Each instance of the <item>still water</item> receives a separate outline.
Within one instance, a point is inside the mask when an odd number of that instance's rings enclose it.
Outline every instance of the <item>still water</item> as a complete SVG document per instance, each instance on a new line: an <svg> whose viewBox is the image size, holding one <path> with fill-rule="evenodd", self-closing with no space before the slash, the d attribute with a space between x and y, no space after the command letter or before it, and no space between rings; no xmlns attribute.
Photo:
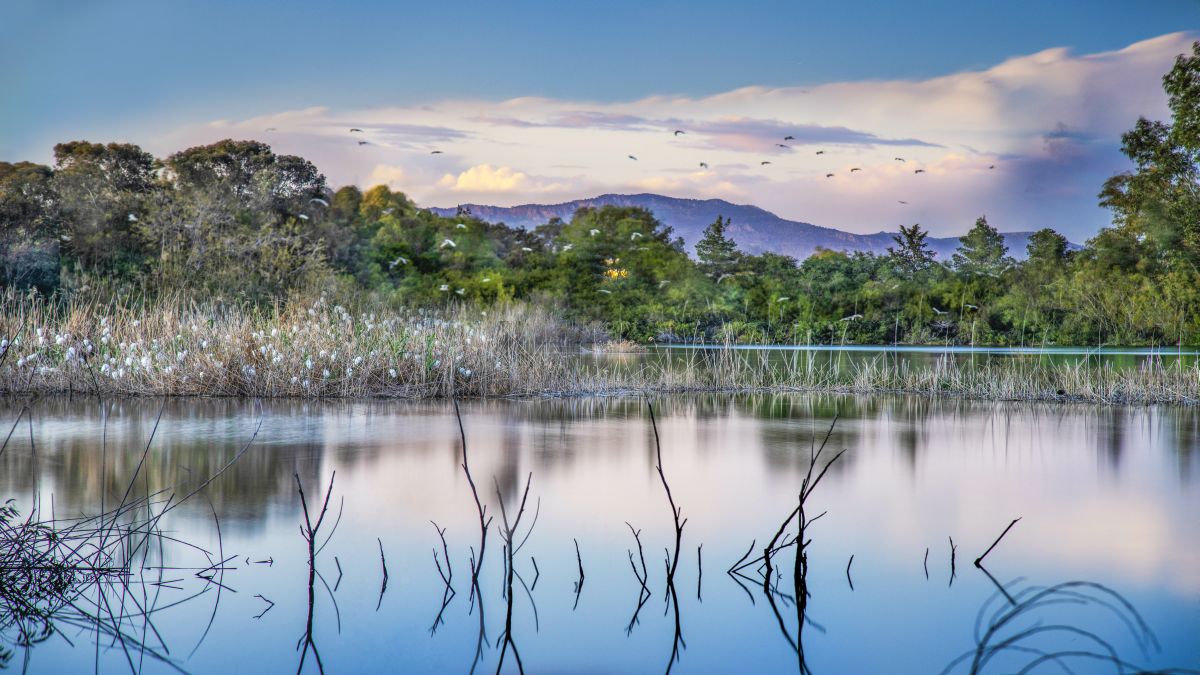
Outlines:
<svg viewBox="0 0 1200 675"><path fill-rule="evenodd" d="M0 615L0 645L12 654L6 667L34 672L296 672L317 672L318 664L304 644L310 605L308 561L297 475L314 516L334 473L330 513L321 531L312 604L312 643L328 672L494 672L498 668L511 604L511 642L528 672L734 673L799 671L827 673L968 673L982 640L977 672L1118 672L1113 659L1145 668L1200 668L1200 410L1185 408L1134 408L790 394L673 396L656 399L663 471L685 523L673 595L666 593L664 555L675 547L670 505L656 469L654 437L644 402L635 398L463 402L470 469L491 521L476 599L468 562L479 555L479 518L467 478L454 410L448 402L254 402L230 400L41 400L22 421L0 460L0 498L12 497L24 515L39 495L44 516L95 513L119 503L136 470L135 495L170 489L180 496L228 463L262 423L246 453L211 485L161 520L166 542L140 563L157 583L131 594L151 611L152 623L133 616L122 630L151 651L89 630L86 622L63 623L47 640L25 648L7 616ZM725 573L752 545L761 549L795 506L811 453L837 415L826 453L846 449L810 497L808 530L807 608L799 631L792 547L779 553L769 591L753 565L739 577ZM529 478L529 498L517 542L513 593L506 593L500 498L511 521ZM648 598L630 565L638 547L627 523L640 532L648 568ZM1017 516L1022 518L984 561L989 576L971 564ZM445 590L441 541L432 521L445 530L453 592ZM9 400L0 405L5 435L22 406ZM1068 586L1037 601L1036 589L1071 582L1094 584ZM511 647L505 648L504 672L518 671ZM1012 617L988 634L990 616ZM950 537L958 549L952 577Z"/></svg>

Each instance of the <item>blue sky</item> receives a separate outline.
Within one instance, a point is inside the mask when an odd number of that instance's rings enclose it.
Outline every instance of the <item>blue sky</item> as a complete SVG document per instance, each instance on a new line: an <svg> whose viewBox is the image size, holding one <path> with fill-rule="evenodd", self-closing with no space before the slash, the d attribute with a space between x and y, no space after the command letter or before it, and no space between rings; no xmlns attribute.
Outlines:
<svg viewBox="0 0 1200 675"><path fill-rule="evenodd" d="M8 0L0 9L0 160L48 160L53 142L74 138L131 140L161 155L175 149L167 140L206 140L203 134L180 132L218 120L248 121L321 106L327 119L360 111L397 110L390 123L411 122L412 111L453 101L475 101L476 118L508 100L530 97L556 102L559 113L668 97L699 101L754 85L768 91L804 92L811 88L927 81L958 73L980 73L1012 59L1062 47L1072 56L1111 52L1166 34L1200 28L1200 1L1188 0L966 3L937 0L889 3L757 2L387 2L77 1ZM418 197L435 201L495 195L497 203L585 195L572 193L600 187L550 170L570 162L527 156L521 165L494 152L477 157L464 152L455 165L433 170L438 181L482 165L536 178L561 190L512 190L496 195L407 186ZM708 118L707 125L747 122L818 125L898 138L914 137L919 127L864 128L838 123L838 106L830 106L821 114L772 112L759 115L745 108ZM361 166L330 156L327 172L335 181L366 182L390 166L419 181L424 157L374 156ZM860 230L894 227L894 223L821 219L797 205L766 204L787 216ZM321 160L321 149L297 133L280 140L286 150ZM1062 122L1068 132L1110 131L1048 117L1045 129L1025 129L1035 139ZM742 179L742 191L716 190L712 196L758 198ZM1008 142L983 151L998 155L1015 151ZM1095 229L1096 213L1088 213L1086 228Z"/></svg>

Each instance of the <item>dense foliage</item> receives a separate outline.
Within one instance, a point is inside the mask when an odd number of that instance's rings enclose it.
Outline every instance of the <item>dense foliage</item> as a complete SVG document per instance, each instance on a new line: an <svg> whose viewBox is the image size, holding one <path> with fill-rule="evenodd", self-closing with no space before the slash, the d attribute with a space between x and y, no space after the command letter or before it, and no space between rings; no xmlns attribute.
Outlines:
<svg viewBox="0 0 1200 675"><path fill-rule="evenodd" d="M950 261L936 261L919 226L903 227L886 255L821 251L802 262L779 254L745 255L727 235L729 222L720 218L708 228L692 260L679 239L649 212L632 208L581 209L567 222L556 219L530 231L484 222L466 213L440 218L387 187L331 189L314 165L300 157L277 155L260 142L227 140L157 159L133 145L73 142L56 145L54 166L0 162L0 284L42 294L168 292L242 303L269 303L299 289L336 288L342 292L369 293L385 302L415 306L482 305L523 300L554 306L571 317L605 321L615 335L641 340L728 339L747 342L1046 344L1200 344L1200 46L1198 42L1163 79L1173 117L1170 123L1141 119L1121 140L1135 170L1107 180L1099 199L1114 212L1114 224L1074 252L1061 235L1047 228L1033 235L1024 260L1018 263L995 228L980 216Z"/></svg>

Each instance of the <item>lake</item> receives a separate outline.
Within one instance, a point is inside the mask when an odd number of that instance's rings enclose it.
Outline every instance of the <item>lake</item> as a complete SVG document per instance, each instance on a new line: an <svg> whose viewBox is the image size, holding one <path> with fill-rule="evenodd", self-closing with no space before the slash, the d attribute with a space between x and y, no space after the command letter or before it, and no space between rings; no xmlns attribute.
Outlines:
<svg viewBox="0 0 1200 675"><path fill-rule="evenodd" d="M37 497L44 517L100 513L131 495L181 496L229 463L262 425L243 455L206 488L159 521L164 535L137 563L128 603L153 611L114 610L123 637L101 636L77 616L31 647L23 647L8 604L0 612L0 653L8 649L7 667L32 672L278 672L319 670L312 646L328 672L495 672L504 651L503 671L528 672L914 672L1117 672L1115 660L1145 668L1200 667L1200 409L982 402L909 396L705 395L654 398L663 472L684 522L672 594L663 558L675 549L675 530L645 403L636 397L473 401L461 402L470 471L491 522L475 595L470 563L480 554L479 515L466 474L455 411L447 401L253 401L222 399L42 399L17 426L0 461L0 493L26 515ZM833 425L818 471L843 448L807 501L807 597L803 623L798 618L793 546L780 551L766 589L756 564L727 573L755 542L754 559L795 507L813 450ZM314 521L335 471L328 515L317 538L316 579L311 588L298 478ZM514 538L512 593L507 582L502 523L514 519L528 479L528 505ZM22 405L11 399L0 404L1 433L7 434ZM1021 518L986 557L984 571L972 564L1015 518ZM648 573L643 593L637 544L629 526L639 531Z"/></svg>

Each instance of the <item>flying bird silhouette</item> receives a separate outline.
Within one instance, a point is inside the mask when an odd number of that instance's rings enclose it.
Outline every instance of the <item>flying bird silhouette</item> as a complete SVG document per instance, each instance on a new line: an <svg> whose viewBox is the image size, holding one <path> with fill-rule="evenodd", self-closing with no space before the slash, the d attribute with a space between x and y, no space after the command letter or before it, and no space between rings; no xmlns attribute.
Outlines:
<svg viewBox="0 0 1200 675"><path fill-rule="evenodd" d="M948 314L948 312L946 311L939 310L938 308L934 307L931 306L931 308L938 316Z"/></svg>
<svg viewBox="0 0 1200 675"><path fill-rule="evenodd" d="M923 169L918 169L914 171L914 174L920 174L925 172L925 170Z"/></svg>
<svg viewBox="0 0 1200 675"><path fill-rule="evenodd" d="M824 177L829 178L834 177L835 174L833 173L828 173L824 175L826 176Z"/></svg>
<svg viewBox="0 0 1200 675"><path fill-rule="evenodd" d="M847 322L862 318L862 315L857 313L852 315L839 319L839 322Z"/></svg>
<svg viewBox="0 0 1200 675"><path fill-rule="evenodd" d="M818 155L822 155L825 154L825 151L823 150L819 150L814 154Z"/></svg>
<svg viewBox="0 0 1200 675"><path fill-rule="evenodd" d="M794 136L788 135L789 136L785 136L783 140L787 141L791 140L795 140Z"/></svg>
<svg viewBox="0 0 1200 675"><path fill-rule="evenodd" d="M589 230L589 235L593 237L600 233L600 229L597 229L593 228Z"/></svg>
<svg viewBox="0 0 1200 675"><path fill-rule="evenodd" d="M777 143L776 146L777 147L783 148L786 149L790 147L790 146L781 143Z"/></svg>
<svg viewBox="0 0 1200 675"><path fill-rule="evenodd" d="M989 165L989 170L995 169L995 165Z"/></svg>
<svg viewBox="0 0 1200 675"><path fill-rule="evenodd" d="M309 220L309 217L307 215L303 214L299 214L299 216L298 216L301 220L305 220L305 221Z"/></svg>
<svg viewBox="0 0 1200 675"><path fill-rule="evenodd" d="M443 151L439 150L435 150L431 151L431 154L435 155L440 154L444 154Z"/></svg>
<svg viewBox="0 0 1200 675"><path fill-rule="evenodd" d="M129 222L138 222L138 218L134 213L130 213L127 218Z"/></svg>
<svg viewBox="0 0 1200 675"><path fill-rule="evenodd" d="M351 133L362 133L363 130L359 128L350 128L349 131Z"/></svg>
<svg viewBox="0 0 1200 675"><path fill-rule="evenodd" d="M456 226L457 229L467 229L467 225L463 223L457 223Z"/></svg>
<svg viewBox="0 0 1200 675"><path fill-rule="evenodd" d="M894 160L897 161L902 162L902 163L906 161L904 158L900 157L895 157Z"/></svg>
<svg viewBox="0 0 1200 675"><path fill-rule="evenodd" d="M389 263L389 269L394 269L398 264L407 265L410 261L406 258L402 257L398 257Z"/></svg>
<svg viewBox="0 0 1200 675"><path fill-rule="evenodd" d="M701 162L700 161L699 166L704 169L708 169L709 165L705 162Z"/></svg>
<svg viewBox="0 0 1200 675"><path fill-rule="evenodd" d="M906 205L909 203L906 201L902 200L898 200L899 205L900 204Z"/></svg>
<svg viewBox="0 0 1200 675"><path fill-rule="evenodd" d="M763 161L759 164L763 166L771 164L771 162L769 161Z"/></svg>
<svg viewBox="0 0 1200 675"><path fill-rule="evenodd" d="M358 141L358 145L360 146L367 145L370 143L367 141Z"/></svg>
<svg viewBox="0 0 1200 675"><path fill-rule="evenodd" d="M674 136L682 135L686 133L685 132L681 130L676 130L673 132Z"/></svg>
<svg viewBox="0 0 1200 675"><path fill-rule="evenodd" d="M851 168L850 171L852 173L857 171L861 171L861 168L857 167L853 167L855 168Z"/></svg>
<svg viewBox="0 0 1200 675"><path fill-rule="evenodd" d="M631 154L626 156L632 160L637 161L638 158L635 156Z"/></svg>

